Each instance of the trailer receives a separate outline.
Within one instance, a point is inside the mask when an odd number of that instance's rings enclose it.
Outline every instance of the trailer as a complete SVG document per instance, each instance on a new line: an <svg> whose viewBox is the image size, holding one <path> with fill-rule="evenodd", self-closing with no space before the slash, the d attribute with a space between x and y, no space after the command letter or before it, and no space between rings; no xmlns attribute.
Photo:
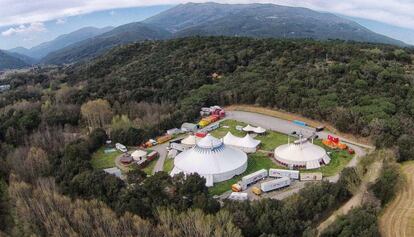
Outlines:
<svg viewBox="0 0 414 237"><path fill-rule="evenodd" d="M323 177L321 172L318 172L314 173L300 173L300 181L318 181L322 180L322 176Z"/></svg>
<svg viewBox="0 0 414 237"><path fill-rule="evenodd" d="M248 195L247 193L233 192L232 192L228 198L229 200L242 201L248 200Z"/></svg>
<svg viewBox="0 0 414 237"><path fill-rule="evenodd" d="M304 127L307 126L306 122L305 122L298 120L293 120L292 122L297 125Z"/></svg>
<svg viewBox="0 0 414 237"><path fill-rule="evenodd" d="M120 143L116 143L115 145L116 149L117 149L122 152L124 153L128 151L127 150L126 146Z"/></svg>
<svg viewBox="0 0 414 237"><path fill-rule="evenodd" d="M251 174L247 175L243 177L242 176L242 181L243 185L247 186L248 185L257 182L259 180L266 178L268 175L268 173L266 169L262 169L262 170L257 171Z"/></svg>
<svg viewBox="0 0 414 237"><path fill-rule="evenodd" d="M172 139L172 135L166 134L166 135L158 137L156 140L158 144L161 144Z"/></svg>
<svg viewBox="0 0 414 237"><path fill-rule="evenodd" d="M291 179L299 179L299 172L298 170L294 170L276 169L269 169L269 177L274 177L278 178L283 177L287 177Z"/></svg>
<svg viewBox="0 0 414 237"><path fill-rule="evenodd" d="M261 185L261 189L263 192L267 192L285 187L289 186L291 182L289 177L283 177L278 179L277 179L262 183Z"/></svg>
<svg viewBox="0 0 414 237"><path fill-rule="evenodd" d="M154 151L150 152L147 156L147 160L150 161L156 159L159 155L160 154L156 151Z"/></svg>

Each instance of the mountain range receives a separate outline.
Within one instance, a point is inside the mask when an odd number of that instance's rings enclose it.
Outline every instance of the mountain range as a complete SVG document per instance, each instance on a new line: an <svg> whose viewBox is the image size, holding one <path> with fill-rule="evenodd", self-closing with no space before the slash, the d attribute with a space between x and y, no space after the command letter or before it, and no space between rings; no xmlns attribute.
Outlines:
<svg viewBox="0 0 414 237"><path fill-rule="evenodd" d="M145 40L163 40L173 38L192 36L227 36L265 38L309 38L319 40L339 39L340 40L379 43L406 46L403 42L375 33L351 20L328 13L322 13L305 8L281 6L272 4L220 4L219 3L193 3L181 4L140 22L131 23L114 28L109 27L100 29L91 27L84 28L66 35L62 35L54 40L29 49L15 48L11 52L25 55L39 60L43 64L59 64L72 63L93 58L106 52L115 46Z"/></svg>
<svg viewBox="0 0 414 237"><path fill-rule="evenodd" d="M39 59L54 51L64 48L80 41L100 35L113 29L113 27L95 28L97 27L85 27L70 33L62 35L51 41L45 42L29 49L22 47L14 48L7 51L21 54L35 59Z"/></svg>

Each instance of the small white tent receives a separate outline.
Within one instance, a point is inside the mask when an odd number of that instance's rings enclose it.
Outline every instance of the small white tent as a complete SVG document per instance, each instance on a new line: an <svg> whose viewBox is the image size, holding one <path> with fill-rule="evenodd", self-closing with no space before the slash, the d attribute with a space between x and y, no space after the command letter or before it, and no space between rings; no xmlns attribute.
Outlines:
<svg viewBox="0 0 414 237"><path fill-rule="evenodd" d="M253 132L255 128L256 127L254 127L249 124L243 128L243 131L248 132Z"/></svg>
<svg viewBox="0 0 414 237"><path fill-rule="evenodd" d="M253 153L256 151L257 147L260 143L260 141L252 138L250 135L246 134L246 136L242 138L240 137L235 136L230 132L228 132L223 139L224 144L240 149L243 151L247 153Z"/></svg>
<svg viewBox="0 0 414 237"><path fill-rule="evenodd" d="M266 132L267 131L263 128L259 126L260 127L256 127L253 132L257 134L262 134Z"/></svg>

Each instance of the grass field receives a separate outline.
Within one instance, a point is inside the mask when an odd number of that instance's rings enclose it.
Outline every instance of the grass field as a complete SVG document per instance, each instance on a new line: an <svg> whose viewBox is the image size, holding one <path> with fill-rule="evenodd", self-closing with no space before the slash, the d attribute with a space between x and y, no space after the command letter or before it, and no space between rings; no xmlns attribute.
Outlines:
<svg viewBox="0 0 414 237"><path fill-rule="evenodd" d="M247 124L234 120L223 120L225 121L220 122L220 128L217 129L209 133L212 135L217 138L221 138L225 136L229 130L233 135L237 136L239 136L241 137L246 135L246 132L237 130L236 127L238 125L245 127ZM225 128L224 126L228 126L230 128Z"/></svg>
<svg viewBox="0 0 414 237"><path fill-rule="evenodd" d="M174 159L172 158L166 158L165 163L164 161L163 171L167 172L167 173L171 172L174 166Z"/></svg>
<svg viewBox="0 0 414 237"><path fill-rule="evenodd" d="M106 147L102 147L99 149L94 153L93 153L91 161L92 166L96 169L101 169L110 168L115 166L115 158L123 153L117 150L115 152L107 153L104 152L105 148Z"/></svg>
<svg viewBox="0 0 414 237"><path fill-rule="evenodd" d="M262 153L255 153L250 155L249 154L248 162L248 166L245 172L240 175L236 176L229 180L215 184L213 187L209 188L209 193L212 195L219 195L231 189L231 185L237 183L244 176L259 170L261 169L278 168L283 168L272 161L271 158Z"/></svg>

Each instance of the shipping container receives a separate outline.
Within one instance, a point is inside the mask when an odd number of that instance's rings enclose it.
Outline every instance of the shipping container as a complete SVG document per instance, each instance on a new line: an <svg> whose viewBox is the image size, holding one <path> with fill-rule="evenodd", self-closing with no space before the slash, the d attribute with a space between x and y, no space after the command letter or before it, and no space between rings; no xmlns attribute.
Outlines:
<svg viewBox="0 0 414 237"><path fill-rule="evenodd" d="M228 198L228 199L238 201L243 201L248 200L248 195L247 193L233 192L232 192Z"/></svg>
<svg viewBox="0 0 414 237"><path fill-rule="evenodd" d="M267 170L263 169L258 171L257 171L251 174L247 175L243 177L242 176L242 181L245 186L246 184L246 186L255 182L262 179L266 178L268 175L268 174Z"/></svg>
<svg viewBox="0 0 414 237"><path fill-rule="evenodd" d="M284 177L277 179L262 183L261 184L261 189L263 192L267 192L285 187L289 186L291 182L289 178L287 177Z"/></svg>
<svg viewBox="0 0 414 237"><path fill-rule="evenodd" d="M318 181L322 180L322 173L318 172L314 173L300 173L300 180L303 181Z"/></svg>
<svg viewBox="0 0 414 237"><path fill-rule="evenodd" d="M297 170L293 170L275 169L269 169L269 177L278 177L276 178L283 177L287 177L291 179L299 179L299 171Z"/></svg>

